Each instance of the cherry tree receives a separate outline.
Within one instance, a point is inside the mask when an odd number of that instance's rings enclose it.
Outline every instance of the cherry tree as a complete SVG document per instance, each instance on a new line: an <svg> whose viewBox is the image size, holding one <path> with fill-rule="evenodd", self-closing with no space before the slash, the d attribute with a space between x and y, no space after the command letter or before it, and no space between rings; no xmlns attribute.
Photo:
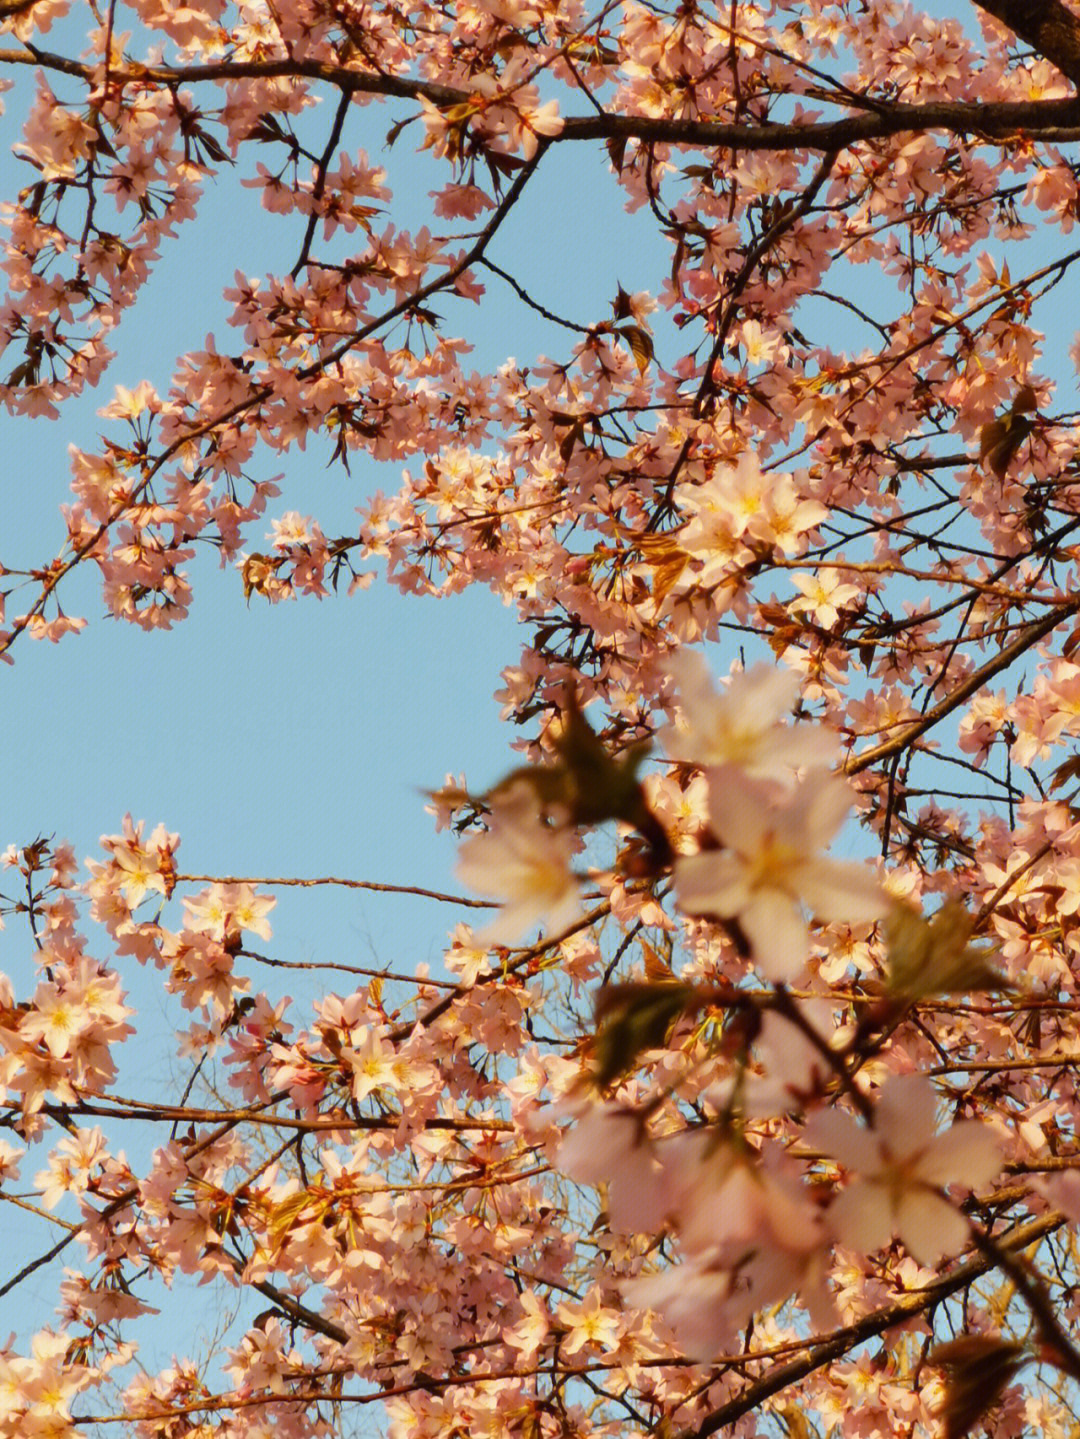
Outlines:
<svg viewBox="0 0 1080 1439"><path fill-rule="evenodd" d="M313 1012L266 984L274 903L289 904L288 881L188 872L178 834L131 818L82 864L68 844L11 837L0 889L37 977L0 988L0 1194L56 1228L2 1285L12 1298L41 1273L60 1275L54 1308L0 1350L0 1435L274 1436L602 1435L1074 1433L1080 1203L1075 1023L1080 1009L1080 771L1069 743L1080 730L1080 412L1073 405L1080 114L1080 13L1063 0L958 2L948 19L891 0L711 5L220 0L194 4L10 0L0 61L27 100L15 149L29 181L5 206L2 399L26 423L61 419L71 398L104 383L104 438L76 437L57 553L17 565L5 532L0 651L11 662L33 638L78 645L68 577L96 569L110 614L150 630L183 621L206 548L234 571L238 605L355 595L377 582L435 597L483 584L517 609L524 637L498 695L522 762L490 790L452 776L430 799L433 824L461 837L442 974L388 970L351 989L330 962ZM219 334L177 360L169 386L114 384L109 346L167 245L182 245L210 177L248 187L303 237L288 274L247 275L241 236ZM537 177L590 148L668 254L648 291L612 284L579 314L538 289L502 241L512 212L544 226ZM124 977L139 965L160 977L187 1069L175 1094L117 1092L122 1042L155 1017L134 1012ZM171 1366L142 1365L137 1338L186 1280L236 1305L236 1322L215 1354L178 1336ZM289 493L289 451L323 435L359 521L336 534ZM542 319L550 349L477 373L467 358L495 306ZM401 228L394 170L417 147L439 168L426 224ZM400 487L376 493L370 476L389 461ZM137 1130L145 1164L121 1146Z"/></svg>

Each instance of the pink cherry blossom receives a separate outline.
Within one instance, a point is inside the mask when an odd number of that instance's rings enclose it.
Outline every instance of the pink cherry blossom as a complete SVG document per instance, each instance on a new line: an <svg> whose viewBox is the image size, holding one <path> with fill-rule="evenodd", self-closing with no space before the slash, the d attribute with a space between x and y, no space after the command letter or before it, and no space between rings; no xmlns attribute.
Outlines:
<svg viewBox="0 0 1080 1439"><path fill-rule="evenodd" d="M955 1183L977 1190L988 1184L1002 1167L998 1140L987 1125L974 1121L959 1121L938 1133L935 1094L929 1081L917 1074L889 1079L874 1106L874 1129L861 1128L853 1118L837 1108L817 1113L806 1128L805 1141L837 1159L855 1177L830 1205L828 1219L838 1241L868 1254L898 1236L919 1262L930 1268L964 1248L970 1235L967 1221L959 1209L942 1195L942 1187Z"/></svg>
<svg viewBox="0 0 1080 1439"><path fill-rule="evenodd" d="M682 650L671 656L665 665L678 684L679 708L676 719L661 732L660 739L670 758L713 767L731 764L747 775L774 776L779 766L807 767L830 764L836 754L835 741L827 731L808 725L786 725L781 722L790 714L800 690L797 676L765 663L732 677L727 689L718 694L712 688L707 661L698 652Z"/></svg>
<svg viewBox="0 0 1080 1439"><path fill-rule="evenodd" d="M796 978L807 959L808 945L803 906L823 921L871 922L884 912L885 900L879 882L867 865L818 857L818 851L834 837L850 807L852 795L843 782L823 771L811 771L790 794L746 777L732 765L708 771L710 825L725 848L677 858L674 877L681 905L694 914L711 914L738 919L752 944L756 961L768 978L781 982Z"/></svg>
<svg viewBox="0 0 1080 1439"><path fill-rule="evenodd" d="M562 1351L568 1355L574 1355L589 1345L602 1353L617 1347L622 1326L622 1320L618 1313L604 1304L598 1287L594 1285L581 1303L561 1303L556 1310L557 1317L567 1328L568 1332L561 1345Z"/></svg>
<svg viewBox="0 0 1080 1439"><path fill-rule="evenodd" d="M698 6L478 0L458 5L134 0L129 8L18 0L3 9L0 61L18 179L0 199L0 394L15 426L62 420L70 472L12 466L17 508L0 527L0 658L10 665L34 638L32 720L11 725L8 788L32 787L43 813L3 841L0 904L9 973L0 976L0 1173L14 1256L2 1280L16 1332L0 1346L0 1439L71 1439L81 1433L328 1439L344 1427L418 1439L768 1433L1070 1435L1078 1346L1076 1017L1080 1007L1080 543L1080 423L1075 405L1077 13L1072 4ZM169 709L183 709L185 802L221 807L202 749L290 693L291 648L258 637L369 596L384 579L412 604L481 593L519 621L496 693L518 768L481 801L459 781L433 800L468 885L500 906L491 929L442 884L358 868L329 787L307 785L303 872L254 875L243 822L216 878L184 873L174 833L124 820L125 787L169 789ZM251 634L149 696L161 725L139 725L127 700L140 655L229 588ZM360 886L368 905L405 890L436 929L370 959L330 937ZM366 835L395 830L364 750L333 774ZM116 793L97 855L46 836L102 785ZM181 355L133 319L181 277L165 307L207 330ZM228 263L222 308L183 256L204 224ZM102 681L96 732L62 663L74 638ZM97 611L137 628L130 667L111 685ZM438 710L423 652L387 635L401 678ZM278 805L283 851L299 810Z"/></svg>

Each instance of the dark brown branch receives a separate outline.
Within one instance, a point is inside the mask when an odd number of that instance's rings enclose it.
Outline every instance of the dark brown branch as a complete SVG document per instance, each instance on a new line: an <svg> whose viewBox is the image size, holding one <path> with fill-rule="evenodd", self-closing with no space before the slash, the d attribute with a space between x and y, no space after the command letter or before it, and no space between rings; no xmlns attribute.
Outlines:
<svg viewBox="0 0 1080 1439"><path fill-rule="evenodd" d="M974 0L978 7L1001 23L1053 65L1076 86L1080 87L1080 18L1071 12L1061 0Z"/></svg>
<svg viewBox="0 0 1080 1439"><path fill-rule="evenodd" d="M566 118L562 131L551 141L598 141L635 139L650 143L684 144L706 149L838 151L854 144L903 134L939 130L1001 141L1020 134L1060 143L1080 138L1080 98L981 103L944 101L915 105L891 104L873 113L861 113L821 124L734 124L700 120L657 118L637 115L597 114ZM349 93L427 100L445 109L469 101L469 92L435 82L378 74L319 61L282 59L273 61L220 61L199 66L131 65L117 67L109 77L114 86L153 83L165 85L285 77L321 81ZM26 65L55 70L95 84L94 67L35 47L34 51L0 49L0 64Z"/></svg>
<svg viewBox="0 0 1080 1439"><path fill-rule="evenodd" d="M110 1096L112 1103L81 1099L62 1105L45 1105L42 1111L62 1121L76 1115L145 1122L238 1124L247 1123L305 1133L374 1130L396 1130L402 1121L398 1114L353 1117L343 1114L324 1114L314 1119L270 1113L266 1108L230 1111L220 1111L182 1105L150 1104ZM420 1127L426 1131L481 1132L512 1132L515 1126L512 1121L489 1117L473 1120L434 1116L424 1120ZM286 1091L272 1095L272 1102L282 1102L289 1097Z"/></svg>
<svg viewBox="0 0 1080 1439"><path fill-rule="evenodd" d="M1024 653L1055 628L1080 610L1080 597L1074 597L1055 606L1049 613L1023 627L1015 639L990 660L974 671L953 690L915 722L901 727L893 737L852 758L844 767L847 774L857 774L883 759L900 752L980 689L990 679L1007 668Z"/></svg>
<svg viewBox="0 0 1080 1439"><path fill-rule="evenodd" d="M767 1399L805 1378L828 1362L839 1358L859 1344L904 1322L966 1288L977 1278L998 1266L1001 1257L999 1253L993 1258L982 1254L960 1264L938 1283L906 1296L894 1304L871 1313L855 1323L839 1330L792 1361L774 1366L762 1379L750 1384L736 1397L713 1411L700 1423L675 1432L674 1439L706 1439L757 1408ZM1053 1212L1018 1226L996 1242L995 1249L1004 1253L1016 1253L1056 1230L1065 1222L1062 1215Z"/></svg>
<svg viewBox="0 0 1080 1439"><path fill-rule="evenodd" d="M326 148L319 160L311 197L311 209L300 253L291 273L294 280L299 276L310 256L310 250L320 216L319 207L325 191L327 175L341 137L350 102L348 93L342 91Z"/></svg>
<svg viewBox="0 0 1080 1439"><path fill-rule="evenodd" d="M992 103L948 102L892 106L880 113L852 115L836 121L814 124L740 125L717 122L618 115L568 118L556 140L638 139L642 141L689 145L709 149L780 151L786 150L839 151L858 143L902 134L941 130L999 141L1022 134L1063 142L1080 137L1080 100L1072 99Z"/></svg>
<svg viewBox="0 0 1080 1439"><path fill-rule="evenodd" d="M340 1344L348 1343L349 1334L337 1324L314 1311L267 1281L252 1281L252 1287L265 1297L294 1322L305 1327L310 1331L320 1333ZM243 1266L236 1265L237 1273L242 1277Z"/></svg>
<svg viewBox="0 0 1080 1439"><path fill-rule="evenodd" d="M1080 1354L1055 1312L1054 1303L1039 1276L977 1226L972 1225L972 1233L976 1244L992 1267L1000 1268L1008 1276L1028 1307L1037 1326L1044 1351L1051 1361L1074 1379L1080 1378Z"/></svg>

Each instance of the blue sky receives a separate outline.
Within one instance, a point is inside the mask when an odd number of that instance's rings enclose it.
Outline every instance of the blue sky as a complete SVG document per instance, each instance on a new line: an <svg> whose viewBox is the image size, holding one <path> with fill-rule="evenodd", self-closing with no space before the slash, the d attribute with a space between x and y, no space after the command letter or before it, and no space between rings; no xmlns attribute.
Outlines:
<svg viewBox="0 0 1080 1439"><path fill-rule="evenodd" d="M202 872L296 874L335 873L396 883L452 884L453 843L434 834L420 791L463 769L478 788L492 781L513 761L493 696L502 666L517 661L522 637L514 613L488 592L475 590L442 602L403 596L380 580L363 594L269 606L257 596L245 607L237 576L207 554L192 562L196 596L189 619L170 632L149 634L105 618L95 571L74 576L61 591L66 611L87 615L88 629L55 645L19 641L15 668L2 674L8 731L22 757L4 782L0 840L22 843L42 832L69 838L82 855L127 812L181 831L181 867ZM118 355L100 389L65 407L58 421L0 418L7 462L0 477L0 560L12 569L44 563L56 552L63 534L58 506L69 499L68 443L88 447L113 424L97 416L116 382L131 386L146 376L164 389L177 356L215 331L225 349L240 338L225 327L222 291L238 268L251 275L290 269L301 226L263 213L257 195L227 174L208 190L198 220L180 229L117 338ZM569 157L550 156L525 207L512 216L492 258L529 278L538 298L585 321L606 318L619 280L628 288L655 286L664 254L644 216L626 217L604 158L582 148ZM401 468L354 461L352 478L326 465L331 446L316 443L283 456L258 455L251 471L265 478L284 470L283 493L269 514L295 509L315 515L329 535L356 525L355 507L376 489L396 489ZM478 345L471 362L482 369L514 355L527 363L543 350L565 357L572 335L549 330L490 275L483 312L461 302L443 303L444 333L464 333ZM439 170L411 152L420 132L413 126L384 154L388 110L370 106L354 115L351 139L389 167L396 200L387 208L399 227L422 223ZM452 917L416 904L349 896L338 943L360 922L377 947L392 939L395 962L433 957ZM276 938L316 950L327 936L284 932L281 903ZM25 169L2 158L0 188L8 192L25 182ZM13 929L0 940L8 966L16 962L23 938ZM6 96L9 134L21 107L18 93ZM268 524L255 526L247 547L262 548Z"/></svg>

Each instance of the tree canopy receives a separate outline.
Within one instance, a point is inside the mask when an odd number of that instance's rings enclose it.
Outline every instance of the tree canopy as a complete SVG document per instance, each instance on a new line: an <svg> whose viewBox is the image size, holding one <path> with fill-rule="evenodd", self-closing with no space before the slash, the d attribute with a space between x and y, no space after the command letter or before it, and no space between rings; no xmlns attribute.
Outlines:
<svg viewBox="0 0 1080 1439"><path fill-rule="evenodd" d="M72 435L70 490L55 553L26 562L7 527L0 556L0 655L15 663L33 638L78 645L69 576L96 569L110 615L153 631L184 620L206 550L234 573L237 607L316 598L362 608L372 583L437 597L482 585L516 608L523 637L498 694L521 764L483 793L450 778L428 807L460 845L442 969L368 971L274 952L270 913L292 885L375 882L186 873L176 833L132 819L84 864L65 841L6 835L0 911L26 937L27 973L0 978L0 1199L50 1232L0 1279L8 1303L61 1265L56 1305L0 1350L0 1436L418 1436L791 1435L1075 1433L1080 963L1080 407L1075 405L1080 13L1062 0L959 2L947 16L888 0L572 3L568 0L9 1L0 52L26 185L4 205L0 396L23 424L61 423L71 399L106 381L104 436ZM110 349L166 246L184 246L209 183L247 187L299 243L288 273L247 274L243 233L224 237L237 270L205 348L177 355L170 384L115 385ZM583 307L537 285L506 236L512 214L544 234L540 176L596 154L666 256L648 289L625 289L612 254L609 287ZM137 965L158 975L185 1068L173 1094L117 1092L120 1046L158 1021L125 993ZM137 1337L187 1278L236 1305L237 1318L216 1353L180 1332L171 1366L140 1365ZM360 518L340 532L310 513L289 472L297 449L318 436ZM499 313L542 325L546 348L476 370L469 357ZM273 966L312 966L324 982L313 1013L289 1002ZM438 168L430 196L395 189L416 149ZM585 233L559 260L568 278L605 236Z"/></svg>

